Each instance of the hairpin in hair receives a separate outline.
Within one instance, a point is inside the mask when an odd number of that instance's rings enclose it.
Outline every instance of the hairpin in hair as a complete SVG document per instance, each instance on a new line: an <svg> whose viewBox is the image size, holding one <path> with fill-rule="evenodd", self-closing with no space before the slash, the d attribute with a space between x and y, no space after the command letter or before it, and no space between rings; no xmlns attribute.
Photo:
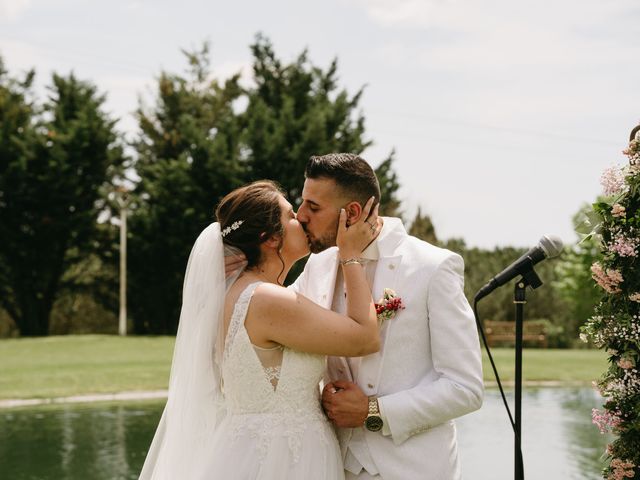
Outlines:
<svg viewBox="0 0 640 480"><path fill-rule="evenodd" d="M223 238L233 231L237 230L243 223L245 221L241 220L236 220L238 221L234 221L231 225L227 227L222 230L221 234Z"/></svg>

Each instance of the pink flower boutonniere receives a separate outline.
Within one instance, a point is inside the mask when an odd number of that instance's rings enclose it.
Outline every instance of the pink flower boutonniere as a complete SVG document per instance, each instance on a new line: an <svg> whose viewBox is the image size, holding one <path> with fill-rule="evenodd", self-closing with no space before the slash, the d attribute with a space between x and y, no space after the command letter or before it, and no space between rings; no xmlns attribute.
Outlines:
<svg viewBox="0 0 640 480"><path fill-rule="evenodd" d="M379 323L381 324L386 320L394 318L398 311L405 308L402 301L402 298L398 296L394 290L387 288L385 288L383 292L383 297L375 305L376 312Z"/></svg>

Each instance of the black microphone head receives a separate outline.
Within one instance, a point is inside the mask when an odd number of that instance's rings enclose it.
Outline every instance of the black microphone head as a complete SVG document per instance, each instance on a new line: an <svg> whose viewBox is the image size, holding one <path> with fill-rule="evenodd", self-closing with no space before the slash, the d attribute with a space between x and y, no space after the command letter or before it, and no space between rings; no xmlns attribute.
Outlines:
<svg viewBox="0 0 640 480"><path fill-rule="evenodd" d="M539 243L540 248L544 251L546 258L552 258L558 256L562 252L563 246L563 242L558 236L545 234L540 240Z"/></svg>

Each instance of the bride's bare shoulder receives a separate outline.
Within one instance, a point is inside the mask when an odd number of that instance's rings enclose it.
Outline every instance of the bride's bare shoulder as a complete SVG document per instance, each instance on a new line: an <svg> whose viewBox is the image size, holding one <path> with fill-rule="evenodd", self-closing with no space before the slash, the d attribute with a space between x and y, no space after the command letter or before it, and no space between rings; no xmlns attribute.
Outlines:
<svg viewBox="0 0 640 480"><path fill-rule="evenodd" d="M291 289L271 283L266 283L266 282L259 285L254 292L252 302L253 305L262 309L270 309L274 307L279 308L284 308L297 304L301 301L301 296Z"/></svg>

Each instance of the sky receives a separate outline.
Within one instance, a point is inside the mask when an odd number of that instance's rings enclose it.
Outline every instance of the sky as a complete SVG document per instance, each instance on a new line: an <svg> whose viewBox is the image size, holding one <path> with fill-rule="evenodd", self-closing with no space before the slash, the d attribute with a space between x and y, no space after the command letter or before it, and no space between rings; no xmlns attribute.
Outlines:
<svg viewBox="0 0 640 480"><path fill-rule="evenodd" d="M242 71L244 82L251 82L251 44L259 31L270 38L280 59L292 61L307 47L312 63L325 68L337 57L339 84L353 94L365 86L361 108L366 120L366 137L375 143L361 155L375 167L394 149L404 217L411 220L418 208L432 217L439 239L463 238L470 247L534 246L543 234L559 235L567 244L577 240L571 217L586 203L594 202L601 189L599 178L605 168L627 162L621 152L627 145L629 132L640 120L640 0L329 0L311 2L300 0L171 1L159 0L0 0L0 55L12 77L34 67L37 73L37 91L44 96L53 71L91 81L107 96L106 109L119 120L118 129L131 136L137 129L132 115L140 97L149 98L160 71L183 73L187 67L181 49L194 49L210 41L213 73L221 79Z"/></svg>

